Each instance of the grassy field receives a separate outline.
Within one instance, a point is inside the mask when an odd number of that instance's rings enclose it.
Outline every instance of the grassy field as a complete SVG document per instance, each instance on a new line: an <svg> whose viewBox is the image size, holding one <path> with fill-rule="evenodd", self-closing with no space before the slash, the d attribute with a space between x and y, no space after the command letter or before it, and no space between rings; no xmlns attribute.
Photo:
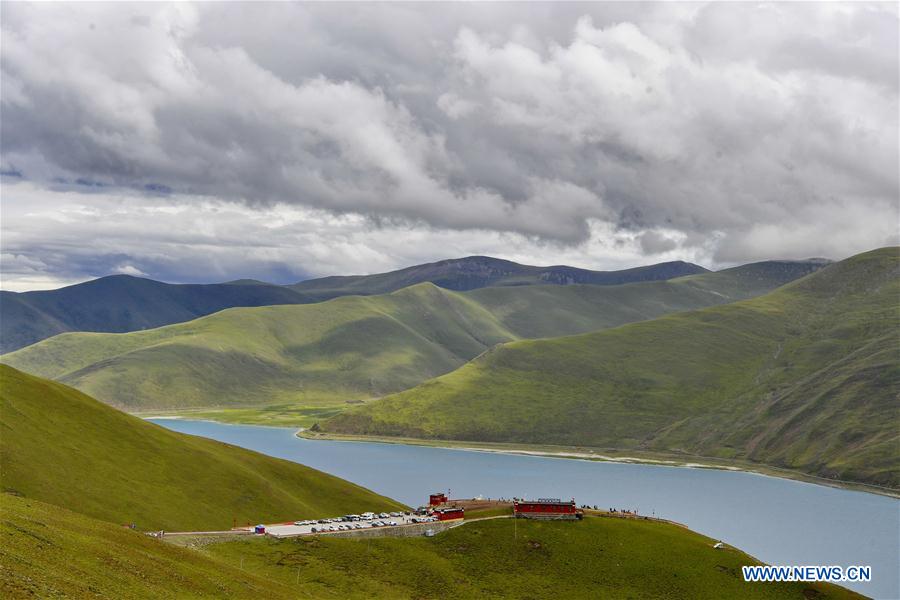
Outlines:
<svg viewBox="0 0 900 600"><path fill-rule="evenodd" d="M338 414L351 404L346 403L330 406L308 406L300 404L282 404L253 407L214 409L187 409L142 411L131 413L144 418L148 418L156 416L215 421L224 423L287 427L298 427L307 428Z"/></svg>
<svg viewBox="0 0 900 600"><path fill-rule="evenodd" d="M65 507L83 514L115 523L136 523L140 529L195 530L231 528L235 519L239 524L280 521L372 510L395 510L402 505L351 483L304 466L202 438L172 432L109 407L59 383L43 380L0 365L0 483L5 491Z"/></svg>
<svg viewBox="0 0 900 600"><path fill-rule="evenodd" d="M280 599L297 598L296 590L247 570L219 561L200 553L170 545L123 527L81 515L60 507L2 493L0 502L3 518L0 525L0 596L8 599L27 598L107 598L119 600L157 598L263 598Z"/></svg>
<svg viewBox="0 0 900 600"><path fill-rule="evenodd" d="M432 377L448 373L497 344L527 338L558 336L607 328L683 310L716 305L757 295L822 266L817 263L761 263L715 273L706 273L673 280L614 286L589 285L494 287L460 294L426 283L383 296L340 298L320 304L231 309L190 322L126 334L65 333L3 357L1 361L30 373L62 381L112 405L133 411L174 411L187 408L209 408L202 417L228 421L307 426L328 416L322 409L344 409L356 402L408 389Z"/></svg>
<svg viewBox="0 0 900 600"><path fill-rule="evenodd" d="M511 343L491 350L457 371L405 392L345 412L322 424L326 432L497 442L573 445L666 452L757 462L831 478L900 488L900 469L897 396L900 391L900 363L897 352L898 298L900 294L900 262L897 248L885 248L842 261L769 294L751 300L666 317L584 335Z"/></svg>
<svg viewBox="0 0 900 600"><path fill-rule="evenodd" d="M431 538L379 538L366 540L300 539L277 541L254 539L205 546L204 553L233 566L242 563L253 572L297 590L298 596L316 598L417 598L421 599L624 598L660 599L719 598L846 598L858 596L834 586L803 584L744 584L739 567L758 562L738 551L712 549L714 541L678 526L662 523L606 518L587 518L581 522L543 523L502 519L470 523Z"/></svg>

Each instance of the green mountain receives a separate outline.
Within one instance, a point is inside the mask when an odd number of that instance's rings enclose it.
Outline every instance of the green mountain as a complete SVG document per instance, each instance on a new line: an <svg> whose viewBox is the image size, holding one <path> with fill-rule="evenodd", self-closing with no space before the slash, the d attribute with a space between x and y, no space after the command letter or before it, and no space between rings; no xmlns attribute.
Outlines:
<svg viewBox="0 0 900 600"><path fill-rule="evenodd" d="M89 516L116 523L136 523L139 528L153 530L229 529L235 519L240 523L278 521L399 507L399 504L353 484L304 466L206 439L176 433L113 409L65 385L27 375L7 366L0 366L0 467L3 491L64 507Z"/></svg>
<svg viewBox="0 0 900 600"><path fill-rule="evenodd" d="M458 370L413 389L343 413L322 424L329 432L480 441L556 444L644 450L753 461L827 477L900 488L900 435L898 431L900 379L897 330L900 325L900 255L897 248L884 248L841 261L768 294L753 299L576 336L511 343L492 349Z"/></svg>
<svg viewBox="0 0 900 600"><path fill-rule="evenodd" d="M617 271L594 271L566 266L554 266L544 267L525 265L505 260L482 256L472 256L459 259L450 259L428 264L418 265L386 273L362 276L335 276L305 281L289 286L295 290L324 299L345 295L372 295L388 293L417 284L429 282L446 289L464 291L494 286L544 285L548 284L565 285L577 284L610 285L672 279L678 277L707 272L705 268L681 261L676 261Z"/></svg>
<svg viewBox="0 0 900 600"><path fill-rule="evenodd" d="M78 331L119 333L143 330L187 321L228 308L312 303L347 295L371 295L387 293L419 283L430 282L447 289L464 290L496 285L557 284L581 283L603 285L666 279L707 271L701 267L683 262L664 263L620 271L598 272L563 266L549 267L534 267L486 257L469 257L416 266L393 272L366 276L330 277L305 281L291 286L280 286L249 279L243 279L221 284L168 284L148 279L122 275L110 276L54 290L17 293L0 290L0 353L7 353L61 333Z"/></svg>
<svg viewBox="0 0 900 600"><path fill-rule="evenodd" d="M384 296L350 296L316 304L230 309L186 323L125 334L67 333L3 356L2 361L24 371L63 382L110 404L132 410L265 405L344 406L345 401L367 399L406 389L453 370L497 344L525 338L560 336L617 326L674 312L715 305L757 295L821 267L817 262L772 262L664 281L612 286L590 285L491 287L460 294L425 282Z"/></svg>
<svg viewBox="0 0 900 600"><path fill-rule="evenodd" d="M284 287L256 282L235 282L227 284L193 285L176 285L125 275L115 275L55 290L18 293L0 291L0 353L10 352L63 332L80 331L105 332L126 332L147 329L190 320L231 307L305 303L313 300L300 293Z"/></svg>
<svg viewBox="0 0 900 600"><path fill-rule="evenodd" d="M621 598L670 599L674 598L819 599L860 598L857 594L835 586L815 583L744 583L741 578L741 566L759 562L738 550L713 550L713 540L674 525L638 520L587 518L581 522L538 523L495 520L470 523L429 538L328 539L273 540L256 537L203 545L198 549L180 547L51 505L0 494L3 519L0 528L0 595L7 598L100 597L121 600L153 598L295 598L498 599Z"/></svg>

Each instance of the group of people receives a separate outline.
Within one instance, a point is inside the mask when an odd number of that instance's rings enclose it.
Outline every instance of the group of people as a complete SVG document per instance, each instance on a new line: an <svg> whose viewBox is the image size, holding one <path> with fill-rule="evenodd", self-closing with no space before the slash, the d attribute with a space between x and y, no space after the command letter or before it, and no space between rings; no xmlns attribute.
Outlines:
<svg viewBox="0 0 900 600"><path fill-rule="evenodd" d="M616 514L631 515L638 516L638 509L630 510L623 509L621 510L610 507L608 512Z"/></svg>

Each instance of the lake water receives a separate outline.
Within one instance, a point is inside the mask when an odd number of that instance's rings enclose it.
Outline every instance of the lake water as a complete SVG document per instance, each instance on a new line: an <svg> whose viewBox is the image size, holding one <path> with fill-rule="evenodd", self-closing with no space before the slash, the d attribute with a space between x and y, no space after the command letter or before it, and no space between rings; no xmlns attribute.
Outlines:
<svg viewBox="0 0 900 600"><path fill-rule="evenodd" d="M451 497L574 497L578 503L634 510L684 523L696 531L731 544L769 564L810 565L871 565L873 582L846 586L876 598L900 599L900 501L888 497L741 472L538 457L406 445L359 442L313 441L295 437L294 429L221 424L212 422L169 419L150 420L172 430L207 437L307 465L356 483L412 506L426 504L430 492L450 490Z"/></svg>

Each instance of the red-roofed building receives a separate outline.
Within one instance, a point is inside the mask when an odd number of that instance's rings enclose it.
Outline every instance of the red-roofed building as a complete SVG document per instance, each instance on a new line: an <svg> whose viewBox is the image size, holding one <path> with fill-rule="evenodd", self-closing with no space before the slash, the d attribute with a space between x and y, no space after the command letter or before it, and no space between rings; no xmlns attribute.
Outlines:
<svg viewBox="0 0 900 600"><path fill-rule="evenodd" d="M429 502L429 506L437 506L448 502L448 497L443 493L436 493L430 495Z"/></svg>
<svg viewBox="0 0 900 600"><path fill-rule="evenodd" d="M440 521L444 521L460 519L464 519L464 508L458 507L451 507L447 508L442 508L434 509L432 514Z"/></svg>
<svg viewBox="0 0 900 600"><path fill-rule="evenodd" d="M563 501L559 499L550 499L545 498L536 500L514 500L514 517L523 518L546 519L580 519L584 515L577 508L574 499L569 501Z"/></svg>

